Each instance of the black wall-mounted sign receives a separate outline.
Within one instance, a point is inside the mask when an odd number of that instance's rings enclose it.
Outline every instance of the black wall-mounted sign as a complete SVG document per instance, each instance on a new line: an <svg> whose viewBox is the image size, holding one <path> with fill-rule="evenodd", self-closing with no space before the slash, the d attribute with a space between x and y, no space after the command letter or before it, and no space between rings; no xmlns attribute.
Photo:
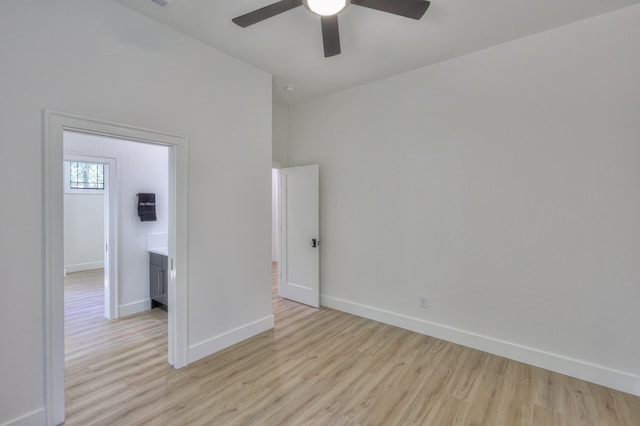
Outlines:
<svg viewBox="0 0 640 426"><path fill-rule="evenodd" d="M157 221L156 212L156 206L155 193L137 193L138 201L138 214L142 222L149 221Z"/></svg>

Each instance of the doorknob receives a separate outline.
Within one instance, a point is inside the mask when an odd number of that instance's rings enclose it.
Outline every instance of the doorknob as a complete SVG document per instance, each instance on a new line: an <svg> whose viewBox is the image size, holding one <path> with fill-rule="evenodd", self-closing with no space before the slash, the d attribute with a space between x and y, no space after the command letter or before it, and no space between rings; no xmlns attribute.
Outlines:
<svg viewBox="0 0 640 426"><path fill-rule="evenodd" d="M315 247L319 246L320 242L320 241L315 238L313 238L310 243L312 245L310 246L315 248Z"/></svg>

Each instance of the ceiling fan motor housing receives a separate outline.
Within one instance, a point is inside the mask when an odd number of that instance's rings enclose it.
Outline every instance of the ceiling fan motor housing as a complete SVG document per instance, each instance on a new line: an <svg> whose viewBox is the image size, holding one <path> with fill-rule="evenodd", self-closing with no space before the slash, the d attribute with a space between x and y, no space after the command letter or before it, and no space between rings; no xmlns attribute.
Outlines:
<svg viewBox="0 0 640 426"><path fill-rule="evenodd" d="M343 10L350 4L351 0L303 0L304 7L311 12L320 16L330 16L335 15L339 13Z"/></svg>

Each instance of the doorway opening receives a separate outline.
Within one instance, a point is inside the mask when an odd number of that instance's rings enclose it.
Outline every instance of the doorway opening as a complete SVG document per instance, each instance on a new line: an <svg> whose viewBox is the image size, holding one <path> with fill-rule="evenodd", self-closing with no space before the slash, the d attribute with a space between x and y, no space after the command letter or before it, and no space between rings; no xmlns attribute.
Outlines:
<svg viewBox="0 0 640 426"><path fill-rule="evenodd" d="M149 259L151 255L150 250L168 255L170 190L169 185L169 146L72 131L64 131L63 140L65 164L64 223L64 259L66 272L88 270L102 261L104 267L104 282L105 318L114 319L149 310L152 304L150 300L150 276ZM153 217L139 217L135 208L139 193L154 194ZM78 188L73 188L70 182L78 180Z"/></svg>
<svg viewBox="0 0 640 426"><path fill-rule="evenodd" d="M116 231L115 227L117 210L117 179L116 158L95 155L93 151L78 153L64 149L64 191L63 198L64 220L64 275L72 273L103 269L104 285L102 299L104 299L104 317L108 319L118 318L117 303L117 264L115 260L110 261L109 256L110 252L109 247L115 247L115 242L111 235L111 230ZM79 137L84 139L84 135L71 135L66 131L63 136L63 141Z"/></svg>
<svg viewBox="0 0 640 426"><path fill-rule="evenodd" d="M45 332L45 363L47 422L52 425L62 423L65 417L64 376L64 230L63 184L64 169L63 165L65 132L105 137L165 146L168 150L168 180L169 184L168 207L168 262L170 266L168 277L168 291L171 304L168 314L168 362L177 368L187 365L187 335L187 312L188 254L187 245L188 213L187 197L188 191L188 140L184 137L172 135L166 133L52 111L46 109L43 114L43 135L44 169L43 177L44 199L43 220L45 237L43 259L46 327ZM109 238L104 247L109 252L110 272L114 270L117 243L113 244ZM119 314L130 307L118 306ZM110 204L109 209L117 207Z"/></svg>

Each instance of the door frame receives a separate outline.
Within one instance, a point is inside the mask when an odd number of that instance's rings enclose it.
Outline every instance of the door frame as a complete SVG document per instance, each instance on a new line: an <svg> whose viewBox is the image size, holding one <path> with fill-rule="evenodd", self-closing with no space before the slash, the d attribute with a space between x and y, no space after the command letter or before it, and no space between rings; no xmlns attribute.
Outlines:
<svg viewBox="0 0 640 426"><path fill-rule="evenodd" d="M79 153L63 150L63 161L81 161L98 163L106 165L104 176L105 186L103 194L104 200L103 216L104 226L104 239L103 256L105 275L105 287L104 291L105 301L104 314L105 318L110 320L119 318L118 293L118 254L117 250L118 244L117 238L118 234L117 211L118 190L117 181L117 159L112 157L108 157L85 153Z"/></svg>
<svg viewBox="0 0 640 426"><path fill-rule="evenodd" d="M168 333L169 339L168 362L178 369L188 364L187 352L188 348L188 304L188 138L159 131L147 129L45 109L42 116L43 174L43 205L42 225L44 232L43 250L44 334L45 351L44 356L46 418L49 425L61 424L65 419L64 372L64 332L63 185L63 131L74 131L140 142L159 144L169 146L169 263L169 299L173 302L168 317Z"/></svg>

